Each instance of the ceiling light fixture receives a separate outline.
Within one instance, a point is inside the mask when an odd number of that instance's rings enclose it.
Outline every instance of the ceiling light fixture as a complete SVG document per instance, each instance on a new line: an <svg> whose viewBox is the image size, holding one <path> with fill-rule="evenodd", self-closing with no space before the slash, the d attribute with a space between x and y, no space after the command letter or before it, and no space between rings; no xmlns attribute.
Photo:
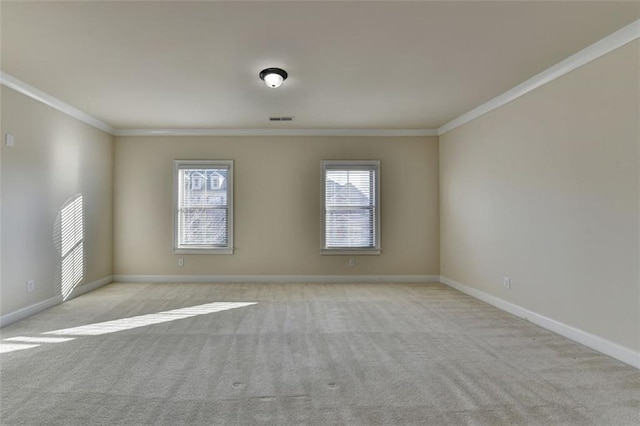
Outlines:
<svg viewBox="0 0 640 426"><path fill-rule="evenodd" d="M288 73L284 70L279 68L269 68L262 70L259 74L260 78L263 80L268 87L275 88L279 87L282 83L288 77Z"/></svg>

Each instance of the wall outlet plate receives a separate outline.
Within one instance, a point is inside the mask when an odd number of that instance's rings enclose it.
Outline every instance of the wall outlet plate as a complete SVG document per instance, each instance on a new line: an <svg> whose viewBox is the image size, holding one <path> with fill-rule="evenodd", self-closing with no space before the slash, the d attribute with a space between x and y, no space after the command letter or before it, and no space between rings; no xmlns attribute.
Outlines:
<svg viewBox="0 0 640 426"><path fill-rule="evenodd" d="M511 288L511 278L509 277L504 277L503 280L503 284L504 288L509 289Z"/></svg>
<svg viewBox="0 0 640 426"><path fill-rule="evenodd" d="M31 292L35 290L35 281L33 280L28 280L26 284L26 290L27 292Z"/></svg>

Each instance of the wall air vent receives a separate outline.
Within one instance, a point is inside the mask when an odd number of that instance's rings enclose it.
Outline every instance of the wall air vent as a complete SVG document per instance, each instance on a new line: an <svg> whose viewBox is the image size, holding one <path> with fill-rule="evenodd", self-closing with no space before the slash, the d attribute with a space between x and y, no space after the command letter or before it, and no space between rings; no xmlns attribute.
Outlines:
<svg viewBox="0 0 640 426"><path fill-rule="evenodd" d="M289 122L294 121L294 117L292 116L284 116L280 117L269 117L269 121L276 122Z"/></svg>

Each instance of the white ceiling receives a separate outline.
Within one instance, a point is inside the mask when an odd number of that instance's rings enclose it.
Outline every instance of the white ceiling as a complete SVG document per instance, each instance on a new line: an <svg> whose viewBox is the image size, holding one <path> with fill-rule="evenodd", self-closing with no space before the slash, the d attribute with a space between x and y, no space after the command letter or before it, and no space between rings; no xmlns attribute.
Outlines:
<svg viewBox="0 0 640 426"><path fill-rule="evenodd" d="M1 2L1 70L119 129L136 128L259 128L434 129L513 87L640 17L640 2L535 2L519 1L497 2L362 2L183 2ZM261 69L276 66L286 69L291 77L278 89L267 88L257 77ZM295 116L294 123L269 123L268 116Z"/></svg>

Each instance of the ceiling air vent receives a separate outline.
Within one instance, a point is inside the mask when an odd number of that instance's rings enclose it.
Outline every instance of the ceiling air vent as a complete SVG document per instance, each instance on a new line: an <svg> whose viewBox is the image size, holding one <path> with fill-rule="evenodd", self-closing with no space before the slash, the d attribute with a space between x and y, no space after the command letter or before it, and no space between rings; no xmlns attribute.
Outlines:
<svg viewBox="0 0 640 426"><path fill-rule="evenodd" d="M269 117L269 121L276 122L289 122L294 121L294 117L292 116L284 116L280 117Z"/></svg>

